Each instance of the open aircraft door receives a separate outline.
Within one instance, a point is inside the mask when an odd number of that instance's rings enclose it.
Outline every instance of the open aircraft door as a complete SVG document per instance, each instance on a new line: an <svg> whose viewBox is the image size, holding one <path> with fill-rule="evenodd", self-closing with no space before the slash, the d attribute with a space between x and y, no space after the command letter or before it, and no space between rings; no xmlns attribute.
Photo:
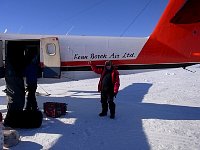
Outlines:
<svg viewBox="0 0 200 150"><path fill-rule="evenodd" d="M61 62L60 55L59 42L57 37L50 37L46 38L42 38L40 41L40 45L42 50L41 60L43 60L43 77L46 78L60 78L61 70L60 72Z"/></svg>
<svg viewBox="0 0 200 150"><path fill-rule="evenodd" d="M3 56L3 43L0 39L0 78L6 77L5 76L5 75L4 69L5 71L4 67Z"/></svg>

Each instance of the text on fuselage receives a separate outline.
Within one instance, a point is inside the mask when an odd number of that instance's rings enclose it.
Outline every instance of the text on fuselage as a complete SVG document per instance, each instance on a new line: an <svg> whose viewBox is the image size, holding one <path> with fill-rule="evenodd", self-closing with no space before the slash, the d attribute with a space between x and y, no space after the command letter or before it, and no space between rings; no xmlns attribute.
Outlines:
<svg viewBox="0 0 200 150"><path fill-rule="evenodd" d="M73 59L76 60L88 60L86 59L92 60L107 59L126 59L126 58L128 59L133 58L135 57L135 53L130 53L126 52L122 54L119 54L113 53L109 55L107 54L98 54L92 53L89 55L81 55L77 53L75 54L74 55Z"/></svg>

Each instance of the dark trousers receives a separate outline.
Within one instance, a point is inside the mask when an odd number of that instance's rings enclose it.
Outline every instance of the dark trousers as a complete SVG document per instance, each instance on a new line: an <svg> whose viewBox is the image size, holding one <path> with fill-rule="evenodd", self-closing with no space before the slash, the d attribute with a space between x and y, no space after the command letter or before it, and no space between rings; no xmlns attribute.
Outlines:
<svg viewBox="0 0 200 150"><path fill-rule="evenodd" d="M102 113L107 113L108 109L109 106L110 112L111 115L115 115L115 108L114 97L112 93L109 93L101 92L101 97L102 109Z"/></svg>
<svg viewBox="0 0 200 150"><path fill-rule="evenodd" d="M38 106L37 105L36 96L35 95L37 87L37 84L28 84L27 87L27 97L26 108L24 109L31 110L36 110Z"/></svg>

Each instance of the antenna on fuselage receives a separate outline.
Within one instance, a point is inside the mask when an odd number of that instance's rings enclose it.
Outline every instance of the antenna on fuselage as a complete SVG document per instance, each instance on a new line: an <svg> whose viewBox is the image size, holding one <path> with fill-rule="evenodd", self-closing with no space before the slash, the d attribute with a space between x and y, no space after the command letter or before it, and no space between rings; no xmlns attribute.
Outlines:
<svg viewBox="0 0 200 150"><path fill-rule="evenodd" d="M5 29L4 32L4 34L9 30Z"/></svg>
<svg viewBox="0 0 200 150"><path fill-rule="evenodd" d="M125 36L124 35L135 22L140 15L145 11L152 1L153 0L149 0L146 4L138 13L133 19L130 23L129 25L128 23L128 25L123 31L120 36L121 37Z"/></svg>
<svg viewBox="0 0 200 150"><path fill-rule="evenodd" d="M69 35L69 31L70 33L74 27L73 25L67 32L65 35Z"/></svg>

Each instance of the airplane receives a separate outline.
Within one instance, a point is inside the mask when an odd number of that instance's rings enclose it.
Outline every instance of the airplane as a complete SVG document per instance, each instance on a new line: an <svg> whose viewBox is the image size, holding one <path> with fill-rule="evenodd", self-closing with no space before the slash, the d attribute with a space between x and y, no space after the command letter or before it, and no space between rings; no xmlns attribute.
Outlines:
<svg viewBox="0 0 200 150"><path fill-rule="evenodd" d="M4 78L4 67L6 67L6 60L11 59L19 65L23 64L24 54L25 49L33 48L37 50L38 56L40 59L38 63L41 69L40 70L41 76L45 78L53 78L68 77L74 79L78 79L95 77L95 73L92 73L91 68L88 62L92 61L96 66L103 67L105 60L112 60L113 63L118 69L121 74L128 72L140 72L159 69L183 67L183 68L200 63L200 1L196 0L169 0L169 2L152 34L148 37L141 38L133 37L117 37L95 36L50 35L36 35L14 34L0 34L0 76Z"/></svg>

